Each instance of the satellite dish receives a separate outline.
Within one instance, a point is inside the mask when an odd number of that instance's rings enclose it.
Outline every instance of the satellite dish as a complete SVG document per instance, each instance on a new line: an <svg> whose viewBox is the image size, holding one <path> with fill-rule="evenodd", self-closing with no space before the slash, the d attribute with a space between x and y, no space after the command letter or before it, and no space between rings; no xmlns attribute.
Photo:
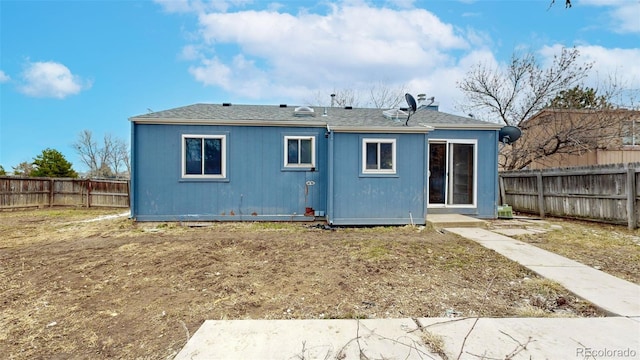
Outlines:
<svg viewBox="0 0 640 360"><path fill-rule="evenodd" d="M521 130L518 128L514 126L505 126L499 130L499 141L505 144L511 144L513 143L520 138L521 134Z"/></svg>
<svg viewBox="0 0 640 360"><path fill-rule="evenodd" d="M408 124L411 114L411 112L415 113L417 109L417 104L415 99L411 94L407 93L406 92L405 97L406 101L409 106L409 113L407 119L404 126L408 126Z"/></svg>
<svg viewBox="0 0 640 360"><path fill-rule="evenodd" d="M405 97L406 101L411 111L415 112L417 108L417 104L415 99L411 94L407 93L406 92Z"/></svg>

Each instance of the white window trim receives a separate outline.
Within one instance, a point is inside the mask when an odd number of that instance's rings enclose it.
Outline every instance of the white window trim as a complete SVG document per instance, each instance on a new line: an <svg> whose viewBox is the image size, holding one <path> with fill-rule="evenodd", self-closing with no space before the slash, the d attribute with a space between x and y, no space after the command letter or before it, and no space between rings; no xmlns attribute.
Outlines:
<svg viewBox="0 0 640 360"><path fill-rule="evenodd" d="M362 174L396 174L396 139L392 138L362 138L362 152L361 156L362 160ZM392 169L367 169L367 152L366 145L369 143L375 143L382 144L380 143L392 144ZM380 161L379 146L378 148L378 161Z"/></svg>
<svg viewBox="0 0 640 360"><path fill-rule="evenodd" d="M181 160L182 178L189 179L225 179L226 177L227 164L226 153L226 135L212 135L190 134L183 134L181 144L182 151L181 152ZM186 138L211 139L221 139L221 174L204 174L204 169L201 174L186 174ZM203 159L202 165L204 168L204 161ZM203 150L204 152L204 145Z"/></svg>
<svg viewBox="0 0 640 360"><path fill-rule="evenodd" d="M316 137L307 135L295 136L291 136L287 135L284 136L283 149L284 149L283 154L284 168L316 168ZM305 163L301 164L297 163L288 163L288 140L311 140L311 164Z"/></svg>

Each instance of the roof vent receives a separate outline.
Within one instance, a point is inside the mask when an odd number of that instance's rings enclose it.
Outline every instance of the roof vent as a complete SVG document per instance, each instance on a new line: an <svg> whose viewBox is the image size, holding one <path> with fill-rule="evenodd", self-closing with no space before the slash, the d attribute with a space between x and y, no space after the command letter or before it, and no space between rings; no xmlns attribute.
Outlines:
<svg viewBox="0 0 640 360"><path fill-rule="evenodd" d="M345 106L344 109L349 110L353 109L353 107L351 106Z"/></svg>
<svg viewBox="0 0 640 360"><path fill-rule="evenodd" d="M294 115L297 117L311 117L315 116L315 113L313 108L306 106L301 106L294 109Z"/></svg>
<svg viewBox="0 0 640 360"><path fill-rule="evenodd" d="M383 116L388 119L393 120L399 121L400 119L404 120L408 118L408 113L405 111L401 109L391 109L383 111Z"/></svg>
<svg viewBox="0 0 640 360"><path fill-rule="evenodd" d="M222 106L229 107L227 106L231 106L231 103L223 103Z"/></svg>
<svg viewBox="0 0 640 360"><path fill-rule="evenodd" d="M287 104L280 104L279 107L282 108L287 108Z"/></svg>

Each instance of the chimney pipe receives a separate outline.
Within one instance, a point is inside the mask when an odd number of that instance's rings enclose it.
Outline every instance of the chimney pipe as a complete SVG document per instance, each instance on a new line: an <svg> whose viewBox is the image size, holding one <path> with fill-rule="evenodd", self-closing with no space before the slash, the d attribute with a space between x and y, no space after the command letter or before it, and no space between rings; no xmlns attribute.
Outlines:
<svg viewBox="0 0 640 360"><path fill-rule="evenodd" d="M337 94L333 93L329 96L331 96L331 107L334 107L334 104L336 95Z"/></svg>

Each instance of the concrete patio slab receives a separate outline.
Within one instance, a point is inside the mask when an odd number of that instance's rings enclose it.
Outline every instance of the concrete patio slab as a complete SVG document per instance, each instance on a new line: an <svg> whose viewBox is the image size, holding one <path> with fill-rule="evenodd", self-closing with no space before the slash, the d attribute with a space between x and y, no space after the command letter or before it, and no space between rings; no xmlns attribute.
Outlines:
<svg viewBox="0 0 640 360"><path fill-rule="evenodd" d="M621 317L611 318L508 318L504 319L484 318L453 319L447 318L395 319L341 320L252 320L206 321L174 359L406 359L442 359L439 355L429 352L422 336L424 331L430 332L432 339L442 340L441 349L449 359L490 359L546 359L623 358L614 356L588 356L596 351L626 352L631 360L640 356L640 322Z"/></svg>
<svg viewBox="0 0 640 360"><path fill-rule="evenodd" d="M604 359L608 358L623 359L625 356L603 356L596 352L607 350L614 354L626 351L628 359L637 359L640 355L640 323L623 317L609 318L481 318L477 320L472 318L455 321L451 319L425 318L418 319L421 324L428 331L440 336L444 343L445 352L450 359L469 359Z"/></svg>
<svg viewBox="0 0 640 360"><path fill-rule="evenodd" d="M419 331L415 332L417 325L412 319L388 319L384 320L370 319L366 320L250 320L218 321L209 320L204 323L175 358L176 360L191 359L359 359L364 357L372 359L423 359L433 357L421 340Z"/></svg>

